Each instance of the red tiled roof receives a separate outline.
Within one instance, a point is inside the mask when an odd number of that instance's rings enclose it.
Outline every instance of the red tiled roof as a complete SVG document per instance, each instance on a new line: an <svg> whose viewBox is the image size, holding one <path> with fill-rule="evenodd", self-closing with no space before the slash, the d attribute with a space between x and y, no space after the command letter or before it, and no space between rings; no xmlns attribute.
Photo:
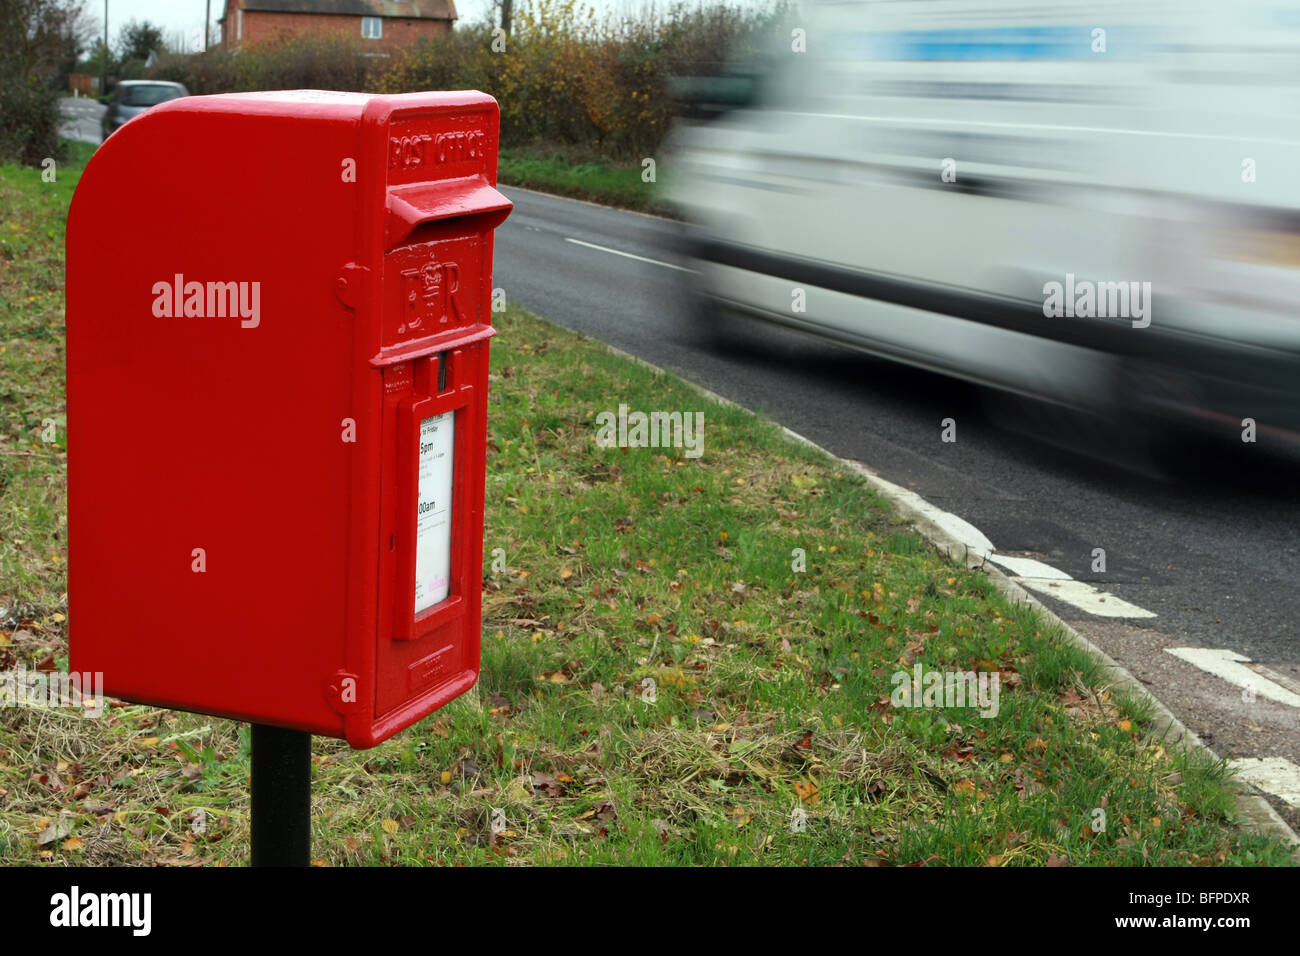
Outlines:
<svg viewBox="0 0 1300 956"><path fill-rule="evenodd" d="M244 0L243 8L248 11L329 14L449 20L458 19L453 0Z"/></svg>

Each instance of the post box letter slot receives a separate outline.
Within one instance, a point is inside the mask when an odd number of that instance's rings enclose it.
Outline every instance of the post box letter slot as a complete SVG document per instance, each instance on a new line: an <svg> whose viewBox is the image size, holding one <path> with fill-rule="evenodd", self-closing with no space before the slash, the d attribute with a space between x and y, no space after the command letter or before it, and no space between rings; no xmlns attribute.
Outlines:
<svg viewBox="0 0 1300 956"><path fill-rule="evenodd" d="M506 218L512 207L512 202L496 190L481 175L459 179L392 187L388 191L388 208L385 249L390 250L401 244L414 244L439 238L445 235L463 235L471 232L485 234Z"/></svg>

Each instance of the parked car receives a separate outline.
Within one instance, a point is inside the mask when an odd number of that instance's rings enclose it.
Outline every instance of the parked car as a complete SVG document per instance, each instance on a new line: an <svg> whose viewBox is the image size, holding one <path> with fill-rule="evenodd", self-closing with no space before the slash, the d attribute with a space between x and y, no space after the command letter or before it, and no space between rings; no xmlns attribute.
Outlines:
<svg viewBox="0 0 1300 956"><path fill-rule="evenodd" d="M133 117L162 102L191 95L184 85L175 82L147 80L125 80L118 83L110 99L102 120L102 131L105 139Z"/></svg>

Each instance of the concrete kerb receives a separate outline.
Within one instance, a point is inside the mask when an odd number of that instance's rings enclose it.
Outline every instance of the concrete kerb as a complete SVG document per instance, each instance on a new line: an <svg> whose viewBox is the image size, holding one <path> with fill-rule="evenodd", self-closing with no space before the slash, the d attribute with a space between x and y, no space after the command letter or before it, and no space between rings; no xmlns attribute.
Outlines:
<svg viewBox="0 0 1300 956"><path fill-rule="evenodd" d="M862 476L867 483L889 500L899 513L912 521L925 539L941 553L987 575L1002 594L1014 603L1031 606L1072 643L1097 660L1106 681L1106 687L1148 703L1152 716L1150 720L1151 737L1164 745L1203 755L1216 762L1222 760L1192 732L1130 673L987 559L989 552L981 547L973 547L939 525L911 500L924 501L913 494L881 478L860 462L842 458L796 432L781 426L781 430L788 438L817 450L838 464ZM1242 823L1253 830L1289 842L1293 848L1292 857L1300 865L1300 839L1268 802L1246 783L1235 779L1231 781L1236 807ZM739 408L738 404L694 383L681 379L696 393L725 406ZM661 375L673 374L659 367L611 346L606 346L610 352Z"/></svg>
<svg viewBox="0 0 1300 956"><path fill-rule="evenodd" d="M1106 688L1147 702L1151 708L1150 737L1164 745L1203 755L1216 762L1222 759L1187 727L1133 675L988 560L987 554L975 552L881 484L888 485L859 463L837 458L845 467L852 468L893 502L898 511L914 520L920 533L940 552L986 574L1001 593L1014 603L1031 606L1069 641L1084 650L1097 661L1104 676ZM1233 779L1231 784L1238 813L1246 826L1291 843L1293 858L1300 864L1300 839L1267 801L1243 781Z"/></svg>

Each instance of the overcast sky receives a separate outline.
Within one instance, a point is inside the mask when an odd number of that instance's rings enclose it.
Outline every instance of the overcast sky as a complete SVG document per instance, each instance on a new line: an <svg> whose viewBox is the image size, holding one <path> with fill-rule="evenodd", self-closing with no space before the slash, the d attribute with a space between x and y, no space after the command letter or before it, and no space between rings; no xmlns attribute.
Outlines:
<svg viewBox="0 0 1300 956"><path fill-rule="evenodd" d="M120 27L131 19L147 20L162 27L166 38L173 40L177 35L188 37L193 31L202 29L205 12L205 0L108 0L109 32L110 44L116 44ZM639 13L646 6L647 0L585 0L585 4L599 13ZM480 22L494 5L493 0L454 0L461 22ZM91 19L102 33L104 11L104 0L86 0L86 6ZM225 0L210 0L214 43L218 36L216 22L223 13ZM767 6L766 0L724 0L729 5L748 7ZM670 5L673 0L659 0L657 6L662 9ZM523 0L515 0L518 6Z"/></svg>

